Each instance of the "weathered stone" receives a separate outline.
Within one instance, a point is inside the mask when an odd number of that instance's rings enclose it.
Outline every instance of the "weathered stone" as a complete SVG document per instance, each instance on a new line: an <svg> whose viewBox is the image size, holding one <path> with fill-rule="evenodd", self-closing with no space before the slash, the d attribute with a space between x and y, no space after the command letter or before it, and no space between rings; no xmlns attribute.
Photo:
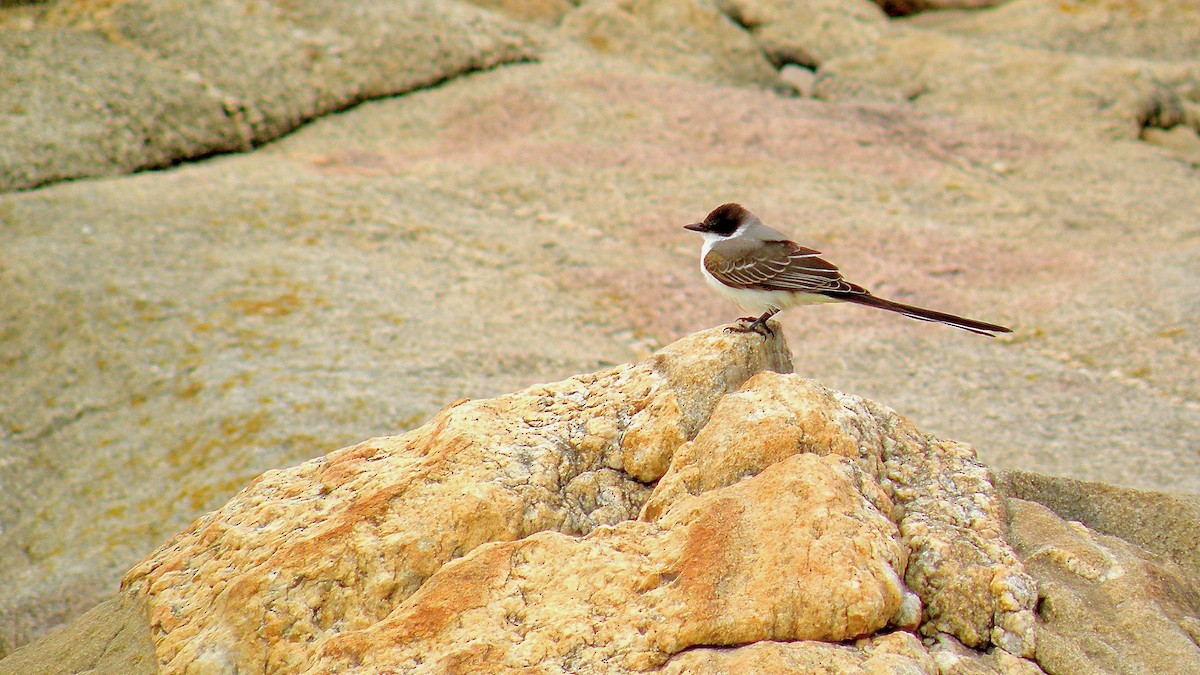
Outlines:
<svg viewBox="0 0 1200 675"><path fill-rule="evenodd" d="M1176 562L1200 578L1200 496L1193 494L1146 491L1097 482L1016 470L1001 470L996 473L995 485L1005 497L1041 504L1065 520L1080 522L1096 533L1117 537L1141 549Z"/></svg>
<svg viewBox="0 0 1200 675"><path fill-rule="evenodd" d="M815 81L815 73L808 69L792 64L787 64L780 69L780 76L787 82L796 89L798 95L804 97L808 97L813 94Z"/></svg>
<svg viewBox="0 0 1200 675"><path fill-rule="evenodd" d="M1200 137L1195 130L1183 124L1179 124L1167 130L1151 127L1143 129L1141 135L1142 140L1152 144L1166 149L1195 166L1200 167Z"/></svg>
<svg viewBox="0 0 1200 675"><path fill-rule="evenodd" d="M887 29L887 18L879 8L868 0L804 0L797 2L785 0L718 0L718 6L752 34L775 65L798 64L812 69L829 59L860 52L870 48L878 37Z"/></svg>
<svg viewBox="0 0 1200 675"><path fill-rule="evenodd" d="M660 672L671 675L702 673L709 675L738 675L744 673L771 673L805 675L816 673L861 673L871 675L937 675L939 671L933 660L917 638L906 632L895 632L857 641L851 645L819 642L760 642L741 647L720 649L704 648L691 649L672 658Z"/></svg>
<svg viewBox="0 0 1200 675"><path fill-rule="evenodd" d="M182 77L172 66L116 46L97 33L55 28L37 28L26 31L0 30L0 50L4 55L4 86L0 86L0 190L22 189L71 178L127 173L145 167L164 166L196 154L249 149L249 143L215 97L199 82Z"/></svg>
<svg viewBox="0 0 1200 675"><path fill-rule="evenodd" d="M519 540L546 529L576 535L635 517L650 489L642 483L659 478L675 448L695 434L720 396L763 368L791 369L784 342L728 333L717 328L672 345L645 362L532 388L502 398L456 403L421 428L402 436L368 441L291 469L267 472L222 509L201 519L127 574L123 585L147 597L159 657L169 670L182 671L198 660L255 668L298 670L310 662L315 649L337 633L370 629L381 622L446 563L488 542ZM266 637L266 650L256 644Z"/></svg>
<svg viewBox="0 0 1200 675"><path fill-rule="evenodd" d="M1111 139L1135 139L1144 126L1170 127L1184 120L1181 92L1191 83L1200 82L1200 61L1187 64L1162 64L1130 59L1088 57L997 42L986 42L917 28L897 28L878 38L875 49L827 61L818 72L815 95L822 98L877 98L913 101L917 107L978 118L996 126L1010 126L1045 133L1072 136L1083 135ZM996 72L1006 73L1003 78L990 75Z"/></svg>
<svg viewBox="0 0 1200 675"><path fill-rule="evenodd" d="M78 618L68 626L20 649L0 660L0 675L18 675L72 673L91 673L121 675L152 675L160 671L142 597L125 594L101 603Z"/></svg>
<svg viewBox="0 0 1200 675"><path fill-rule="evenodd" d="M421 668L433 671L455 667L507 670L524 668L576 672L630 672L660 666L672 655L697 645L736 645L765 640L845 640L882 629L900 599L900 583L893 566L903 566L903 553L893 524L857 493L854 465L840 458L797 455L736 486L681 501L670 513L653 522L636 521L598 529L581 539L546 532L518 542L485 546L447 566L382 621L361 630L319 637L310 672L331 672L351 667L377 670Z"/></svg>
<svg viewBox="0 0 1200 675"><path fill-rule="evenodd" d="M128 573L123 594L56 634L0 661L0 672L42 671L68 649L61 672L106 668L145 673L151 658L166 672L284 670L289 672L499 670L607 672L834 672L987 674L1111 670L1133 663L1154 671L1200 659L1195 643L1200 587L1191 571L1118 540L1065 522L1039 505L1010 498L1006 509L970 447L930 437L887 408L792 375L787 350L775 324L770 336L713 329L676 342L644 361L492 399L454 403L426 425L403 436L368 441L299 466L266 473L219 510L200 519ZM1031 608L1038 592L1004 537L1008 534L1041 587L1041 623L1035 648ZM1006 472L1005 490L1030 492L1040 483ZM1095 629L1103 618L1121 615L1111 631Z"/></svg>
<svg viewBox="0 0 1200 675"><path fill-rule="evenodd" d="M1066 0L1058 2L1039 0L1011 0L986 11L948 11L920 15L910 20L916 24L954 33L1060 52L1072 52L1107 58L1121 56L1160 60L1195 61L1200 53L1200 12L1193 0L1136 0L1128 2L1091 2L1087 0Z"/></svg>
<svg viewBox="0 0 1200 675"><path fill-rule="evenodd" d="M1038 580L1040 600L1037 660L1047 672L1199 672L1200 666L1200 576L1163 557L1151 554L1121 539L1097 533L1076 522L1067 522L1041 504L1011 498L1008 502L1013 543L1030 574Z"/></svg>
<svg viewBox="0 0 1200 675"><path fill-rule="evenodd" d="M992 643L1018 655L1031 655L1033 587L1004 542L997 497L969 448L930 439L889 410L793 376L755 371L788 369L780 340L714 329L673 344L645 362L489 400L456 404L410 435L366 442L289 470L268 473L219 511L203 518L126 575L127 591L146 597L160 660L170 672L182 672L199 662L222 668L309 670L442 668L479 658L503 668L644 670L692 647L783 640L843 641L871 635L891 623L920 624L925 633L949 632L976 647ZM916 595L926 608L926 621L906 603ZM652 496L643 482L659 480Z"/></svg>
<svg viewBox="0 0 1200 675"><path fill-rule="evenodd" d="M561 33L602 53L622 57L663 72L685 75L715 82L781 89L786 87L754 39L725 15L709 0L589 0L563 19Z"/></svg>
<svg viewBox="0 0 1200 675"><path fill-rule="evenodd" d="M684 445L643 509L643 518L655 518L682 495L698 494L734 483L796 453L837 454L855 462L863 478L859 489L883 512L893 513L910 553L906 574L907 585L920 597L925 608L924 633L948 632L974 647L994 643L1019 656L1031 656L1034 644L1032 611L1037 590L1003 539L1004 515L1000 497L991 487L987 470L976 462L972 448L930 438L889 409L861 398L833 392L812 381L764 373L751 378L741 390L725 397L696 439Z"/></svg>
<svg viewBox="0 0 1200 675"><path fill-rule="evenodd" d="M0 25L0 49L4 54L0 106L0 190L26 188L69 178L110 175L163 166L219 152L244 151L295 129L303 122L370 98L406 92L473 70L534 57L538 46L529 31L496 15L456 2L427 3L416 0L348 5L339 2L257 3L251 11L242 0L148 2L144 1L54 3L27 30Z"/></svg>
<svg viewBox="0 0 1200 675"><path fill-rule="evenodd" d="M1002 649L997 649L981 652L966 647L949 635L942 633L934 636L935 642L928 649L929 653L936 665L936 671L941 675L1045 675L1036 661L1019 658Z"/></svg>
<svg viewBox="0 0 1200 675"><path fill-rule="evenodd" d="M565 15L575 7L575 3L568 0L467 0L472 4L501 12L513 18L528 21L532 21L550 26L557 25Z"/></svg>

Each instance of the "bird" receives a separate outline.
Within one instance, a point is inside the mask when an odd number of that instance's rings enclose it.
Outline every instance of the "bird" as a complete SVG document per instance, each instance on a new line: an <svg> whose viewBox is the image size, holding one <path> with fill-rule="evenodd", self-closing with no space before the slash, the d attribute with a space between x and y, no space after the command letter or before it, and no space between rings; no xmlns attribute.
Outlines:
<svg viewBox="0 0 1200 675"><path fill-rule="evenodd" d="M708 285L743 309L762 315L741 318L739 324L726 329L738 332L769 332L766 322L777 313L788 308L819 303L848 302L898 313L912 319L943 324L980 335L994 337L999 333L1012 333L1011 329L1004 326L892 301L874 295L868 290L844 279L838 267L822 258L819 251L799 245L780 232L764 224L761 219L738 203L726 203L714 209L700 222L684 225L685 229L702 234L704 241L701 251L701 270Z"/></svg>

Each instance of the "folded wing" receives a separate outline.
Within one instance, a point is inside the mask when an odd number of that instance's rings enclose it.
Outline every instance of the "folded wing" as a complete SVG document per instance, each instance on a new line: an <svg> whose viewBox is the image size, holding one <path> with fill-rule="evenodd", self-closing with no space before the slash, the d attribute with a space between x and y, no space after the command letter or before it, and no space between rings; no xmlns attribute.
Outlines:
<svg viewBox="0 0 1200 675"><path fill-rule="evenodd" d="M832 293L867 294L864 289L845 280L835 265L819 257L820 252L788 241L768 241L745 251L737 252L731 255L710 251L704 259L705 267L716 279L733 288L812 293Z"/></svg>

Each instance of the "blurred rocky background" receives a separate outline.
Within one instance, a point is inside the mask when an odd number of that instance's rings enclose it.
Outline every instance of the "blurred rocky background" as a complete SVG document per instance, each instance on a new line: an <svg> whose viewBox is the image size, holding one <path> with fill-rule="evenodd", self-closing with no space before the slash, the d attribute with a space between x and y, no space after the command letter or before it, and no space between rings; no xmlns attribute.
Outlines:
<svg viewBox="0 0 1200 675"><path fill-rule="evenodd" d="M697 267L699 240L680 228L724 201L739 201L883 296L1011 325L1016 334L996 341L850 306L815 307L782 314L797 374L887 404L925 430L973 445L988 466L1064 477L1012 479L1008 491L1157 554L1195 563L1195 500L1200 484L1200 8L1188 0L950 2L659 0L301 3L230 0L0 2L0 356L0 656L112 596L124 572L201 514L219 507L256 476L371 437L410 430L456 399L490 396L640 358L679 337L740 315L703 285Z"/></svg>

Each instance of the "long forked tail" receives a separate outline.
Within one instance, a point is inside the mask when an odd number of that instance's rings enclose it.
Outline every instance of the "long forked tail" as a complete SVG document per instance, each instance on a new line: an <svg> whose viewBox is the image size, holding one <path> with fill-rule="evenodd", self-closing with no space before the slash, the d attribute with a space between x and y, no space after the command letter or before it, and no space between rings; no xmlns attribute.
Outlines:
<svg viewBox="0 0 1200 675"><path fill-rule="evenodd" d="M899 303L868 294L854 295L847 294L839 297L847 301L899 313L913 319L944 324L973 333L990 337L995 337L997 333L1012 333L1011 329L1000 325L984 322L937 311Z"/></svg>

